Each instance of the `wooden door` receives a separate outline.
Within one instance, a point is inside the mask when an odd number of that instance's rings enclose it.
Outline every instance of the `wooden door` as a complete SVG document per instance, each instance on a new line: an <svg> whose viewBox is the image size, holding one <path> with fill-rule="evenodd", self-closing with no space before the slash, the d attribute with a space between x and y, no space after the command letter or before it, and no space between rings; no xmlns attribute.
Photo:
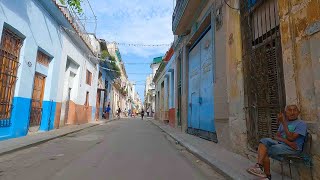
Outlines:
<svg viewBox="0 0 320 180"><path fill-rule="evenodd" d="M39 126L41 121L42 113L42 107L44 91L45 83L45 77L37 73L36 72L34 79L34 85L32 97L32 104L30 118L30 126Z"/></svg>
<svg viewBox="0 0 320 180"><path fill-rule="evenodd" d="M98 120L99 120L100 108L101 93L101 90L98 90L97 93L96 104L96 108L95 119Z"/></svg>
<svg viewBox="0 0 320 180"><path fill-rule="evenodd" d="M213 78L214 73L213 70L213 51L212 31L210 25L203 34L200 40L194 44L189 53L189 90L188 123L188 128L187 132L191 134L196 135L208 140L212 141L217 142L216 132L215 127L214 120L215 122L214 113Z"/></svg>

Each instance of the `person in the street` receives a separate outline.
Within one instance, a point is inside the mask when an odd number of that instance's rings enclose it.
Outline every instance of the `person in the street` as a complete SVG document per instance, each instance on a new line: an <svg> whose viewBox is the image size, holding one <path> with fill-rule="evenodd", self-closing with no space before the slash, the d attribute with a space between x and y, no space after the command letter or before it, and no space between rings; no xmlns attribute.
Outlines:
<svg viewBox="0 0 320 180"><path fill-rule="evenodd" d="M118 119L120 119L121 109L119 106L117 113Z"/></svg>
<svg viewBox="0 0 320 180"><path fill-rule="evenodd" d="M110 113L111 109L109 103L105 111L105 118L108 120L110 116Z"/></svg>
<svg viewBox="0 0 320 180"><path fill-rule="evenodd" d="M249 173L267 180L271 180L270 165L270 158L282 161L284 155L295 155L301 153L304 144L305 138L307 132L307 128L306 123L298 118L300 111L296 105L288 105L285 110L285 114L282 113L278 114L278 120L280 124L278 131L274 139L269 138L265 138L261 139L258 148L258 158L257 163L253 166L247 169Z"/></svg>
<svg viewBox="0 0 320 180"><path fill-rule="evenodd" d="M128 116L131 117L131 109L129 109L128 112Z"/></svg>
<svg viewBox="0 0 320 180"><path fill-rule="evenodd" d="M144 115L144 110L142 108L141 115L143 121Z"/></svg>

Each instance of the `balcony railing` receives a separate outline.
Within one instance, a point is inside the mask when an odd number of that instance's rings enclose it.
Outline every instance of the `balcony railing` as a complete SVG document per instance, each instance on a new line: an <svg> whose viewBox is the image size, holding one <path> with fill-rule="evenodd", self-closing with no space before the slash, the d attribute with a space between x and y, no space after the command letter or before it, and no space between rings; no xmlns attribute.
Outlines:
<svg viewBox="0 0 320 180"><path fill-rule="evenodd" d="M189 1L190 0L177 0L175 8L173 13L172 20L172 31L175 32L183 14Z"/></svg>
<svg viewBox="0 0 320 180"><path fill-rule="evenodd" d="M98 53L96 49L92 46L91 41L91 39L89 35L86 30L85 25L82 23L80 18L75 11L70 7L59 5L61 11L72 25L74 27L78 34L89 48L90 48L90 50L96 54Z"/></svg>

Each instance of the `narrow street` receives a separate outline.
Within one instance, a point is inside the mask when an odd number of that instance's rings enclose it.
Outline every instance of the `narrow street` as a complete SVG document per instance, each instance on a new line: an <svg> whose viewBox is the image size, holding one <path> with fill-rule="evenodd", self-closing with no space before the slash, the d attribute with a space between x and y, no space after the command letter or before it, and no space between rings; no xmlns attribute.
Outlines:
<svg viewBox="0 0 320 180"><path fill-rule="evenodd" d="M0 180L184 180L221 179L254 180L258 178L277 180L293 179L320 180L320 0L163 0L159 1L153 0L0 0ZM150 118L142 120L143 116Z"/></svg>
<svg viewBox="0 0 320 180"><path fill-rule="evenodd" d="M14 180L18 179L35 180L63 179L70 180L94 179L95 180L111 179L123 180L128 179L132 180L151 179L181 179L185 180L192 179L224 179L221 175L216 172L207 165L188 152L182 147L178 145L163 132L149 121L137 118L133 119L122 119L90 128L84 130L40 145L0 157L0 180Z"/></svg>

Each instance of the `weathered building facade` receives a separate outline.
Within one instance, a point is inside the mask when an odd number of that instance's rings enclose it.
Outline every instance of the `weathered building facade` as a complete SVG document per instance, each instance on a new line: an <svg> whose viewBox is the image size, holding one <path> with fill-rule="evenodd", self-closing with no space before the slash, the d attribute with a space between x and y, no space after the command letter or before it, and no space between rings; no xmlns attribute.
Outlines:
<svg viewBox="0 0 320 180"><path fill-rule="evenodd" d="M96 69L97 61L90 59L96 55L97 50L91 43L91 39L78 29L78 25L70 19L72 17L68 9L59 5L56 1L1 1L2 10L0 15L1 21L2 43L2 82L8 82L2 85L1 92L6 99L2 99L2 112L1 127L0 131L2 139L24 136L31 131L47 131L65 124L71 124L91 120L92 115L90 106L96 101L87 101L86 107L78 109L80 113L85 112L85 118L77 120L74 117L77 105L84 105L86 95L84 91L89 92L91 96L95 96L97 80ZM88 87L89 80L86 84L86 70L91 73L90 80L90 84ZM67 97L72 99L73 103L66 102Z"/></svg>
<svg viewBox="0 0 320 180"><path fill-rule="evenodd" d="M154 58L152 64L150 65L151 71L152 69L152 74L149 75L146 80L146 84L144 106L146 107L144 107L147 113L149 113L150 116L153 116L153 114L155 111L155 95L156 97L155 87L156 87L153 81L153 79L162 61L163 56Z"/></svg>
<svg viewBox="0 0 320 180"><path fill-rule="evenodd" d="M76 13L56 0L45 1L39 0L17 1L1 1L0 22L1 26L1 65L0 78L2 83L0 92L2 96L1 102L0 135L0 140L28 135L29 131L47 131L67 125L87 123L102 118L103 108L113 99L111 83L119 74L109 62L103 69L103 63L99 57L100 52L108 47L105 43L103 47L94 35L89 35L82 27Z"/></svg>
<svg viewBox="0 0 320 180"><path fill-rule="evenodd" d="M319 149L320 145L319 137L320 133L320 113L319 109L320 105L320 86L319 82L320 78L319 70L320 66L320 2L316 0L290 1L278 0L281 39L283 64L285 84L286 104L298 104L301 109L301 118L306 121L310 130L311 130L313 139L312 146L313 148L311 152L313 156L314 170L314 179L320 179L320 172L315 169L320 169L320 153ZM307 173L302 170L300 172L301 177L306 178L310 177Z"/></svg>
<svg viewBox="0 0 320 180"><path fill-rule="evenodd" d="M53 128L54 119L57 99L57 92L55 88L58 84L58 80L52 72L58 69L61 62L62 39L59 33L61 32L59 25L56 21L49 13L47 8L44 8L43 1L3 1L0 3L1 9L0 17L1 45L1 116L0 140L18 137L26 135L32 127L37 127L34 129L49 130ZM50 7L55 8L55 13L62 13L52 3ZM51 42L44 39L50 39L51 36Z"/></svg>
<svg viewBox="0 0 320 180"><path fill-rule="evenodd" d="M178 0L173 15L173 32L176 36L174 44L175 62L175 94L176 126L187 132L216 142L222 146L242 155L250 158L255 156L256 148L260 138L273 136L278 126L276 118L278 113L284 110L285 106L289 104L296 104L302 109L301 118L306 121L313 137L313 144L312 154L314 165L313 177L319 178L319 173L315 169L319 168L319 143L318 139L319 133L318 71L319 61L319 20L320 3L316 0L301 1L267 0L247 1L231 0L227 1L219 0L196 1L190 0ZM311 174L305 172L306 168L299 166L299 177L309 179ZM156 103L158 107L164 107L160 101ZM157 90L161 92L160 84Z"/></svg>
<svg viewBox="0 0 320 180"><path fill-rule="evenodd" d="M167 52L163 58L163 59L154 76L153 81L155 84L155 93L154 91L155 97L155 118L163 121L174 127L175 125L175 105L174 107L175 99L174 101L175 93L175 79L174 74L175 64L173 47L171 47Z"/></svg>
<svg viewBox="0 0 320 180"><path fill-rule="evenodd" d="M113 71L117 72L119 76L117 79L113 80L112 89L113 94L111 106L112 112L114 114L116 114L118 109L120 108L122 112L123 112L129 108L127 105L128 100L127 95L128 97L128 83L129 83L125 68L123 63L122 60L120 52L116 42L112 42L107 44L108 50L111 56L114 57L113 63L117 68L113 70Z"/></svg>

